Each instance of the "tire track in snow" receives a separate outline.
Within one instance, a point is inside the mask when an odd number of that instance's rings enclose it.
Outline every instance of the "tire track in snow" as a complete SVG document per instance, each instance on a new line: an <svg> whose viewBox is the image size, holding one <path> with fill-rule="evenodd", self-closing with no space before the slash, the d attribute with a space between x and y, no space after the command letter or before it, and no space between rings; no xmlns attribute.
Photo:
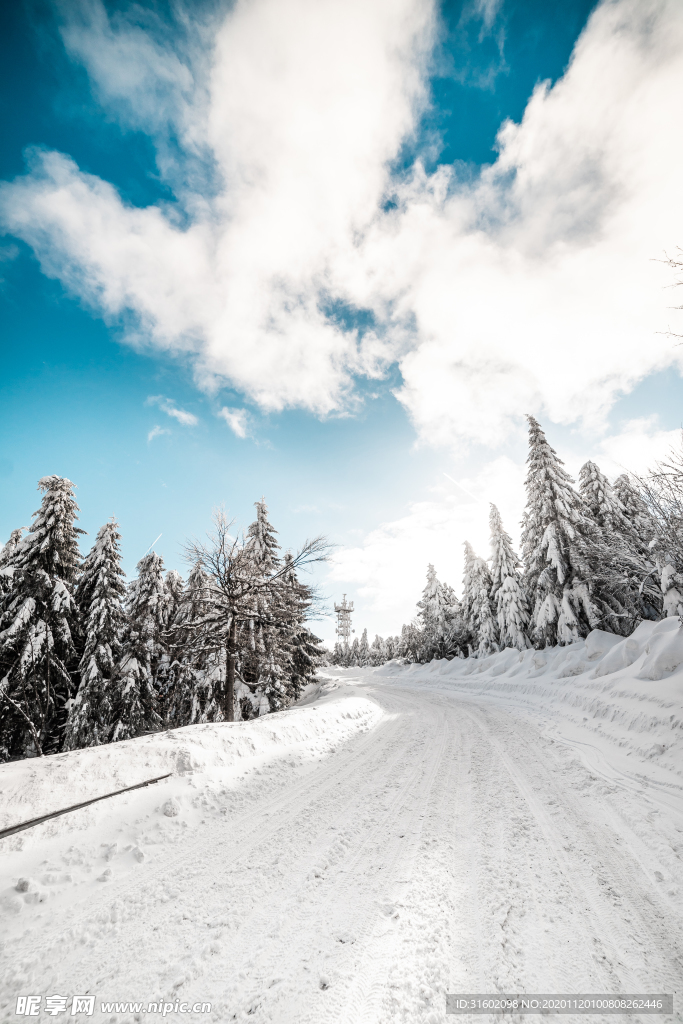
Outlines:
<svg viewBox="0 0 683 1024"><path fill-rule="evenodd" d="M60 951L69 927L48 920L41 935L24 936L24 949L56 962L44 974L54 992L82 981L110 988L113 998L154 998L153 988L214 1003L214 1020L273 1024L447 1024L444 992L474 990L618 991L675 988L682 974L680 923L656 882L644 872L652 846L628 816L651 810L644 796L594 787L589 772L551 742L528 716L494 706L491 699L422 684L395 685L390 678L362 677L388 714L372 732L356 737L305 773L287 773L287 789L249 783L252 806L185 835L165 861L145 866L147 877L123 879L95 892L97 905L84 909L73 930L74 950ZM114 896L119 922L109 920Z"/></svg>
<svg viewBox="0 0 683 1024"><path fill-rule="evenodd" d="M586 813L585 798L576 798L573 788L559 785L547 759L542 763L538 753L545 746L531 727L511 729L508 716L488 709L475 713L468 709L470 715L485 735L527 805L562 876L562 889L580 913L574 927L586 936L587 948L593 950L593 959L599 970L597 991L641 991L674 989L683 975L680 922L661 901L650 879L643 877L631 846L623 841L623 827L617 834L608 826L609 810L601 801L602 820L598 829L592 816ZM566 991L577 990L575 981Z"/></svg>
<svg viewBox="0 0 683 1024"><path fill-rule="evenodd" d="M126 904L146 905L149 901L141 897L155 894L166 903L168 898L158 890L170 879L177 885L181 868L200 859L202 851L208 846L220 846L229 862L235 863L248 857L253 849L277 833L291 812L301 801L301 791L305 790L311 799L321 798L336 787L339 773L352 770L355 763L366 763L366 749L371 755L375 747L372 729L354 738L321 764L308 767L302 777L297 771L292 791L285 793L278 787L273 795L259 798L258 790L253 796L253 808L226 818L203 822L194 836L181 836L173 853L145 863L144 867L112 881L101 888L95 887L69 902L67 928L55 937L54 948L50 951L43 921L32 922L23 934L13 937L11 948L3 950L4 968L0 980L0 992L8 989L11 995L33 983L33 969L41 970L46 964L67 966L71 947L113 925L113 930L124 921ZM64 946L65 937L70 945L66 951ZM381 721L376 728L389 724ZM49 987L45 980L40 988Z"/></svg>

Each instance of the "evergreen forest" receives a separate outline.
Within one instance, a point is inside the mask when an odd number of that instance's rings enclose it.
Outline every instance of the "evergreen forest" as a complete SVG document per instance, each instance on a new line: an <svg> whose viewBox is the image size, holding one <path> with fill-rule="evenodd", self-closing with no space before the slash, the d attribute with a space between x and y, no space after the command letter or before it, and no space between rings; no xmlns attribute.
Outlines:
<svg viewBox="0 0 683 1024"><path fill-rule="evenodd" d="M136 576L127 586L121 564L121 538L115 518L103 525L84 560L79 549L78 509L71 480L53 475L39 480L42 502L29 529L15 529L0 553L0 762L127 739L154 731L196 723L243 720L287 708L299 696L325 655L307 623L316 594L300 577L300 570L326 558L327 546L322 537L307 542L298 553L282 553L264 500L256 503L256 517L244 536L235 536L223 512L214 514L214 529L206 543L191 543L186 550L190 571L185 581L176 570L165 572L163 558L152 550L139 561Z"/></svg>
<svg viewBox="0 0 683 1024"><path fill-rule="evenodd" d="M494 504L490 508L490 558L481 558L465 541L462 595L459 599L451 586L439 580L433 565L428 566L427 581L413 621L403 626L399 635L368 641L367 631L350 646L335 645L332 663L344 666L380 665L394 658L423 663L435 658L484 657L506 648L527 649L569 644L585 637L593 628L628 637L642 621L683 614L683 450L673 451L643 479L624 472L612 483L592 460L581 466L577 487L536 420L529 415L529 449L526 480L527 501L522 522L520 558Z"/></svg>

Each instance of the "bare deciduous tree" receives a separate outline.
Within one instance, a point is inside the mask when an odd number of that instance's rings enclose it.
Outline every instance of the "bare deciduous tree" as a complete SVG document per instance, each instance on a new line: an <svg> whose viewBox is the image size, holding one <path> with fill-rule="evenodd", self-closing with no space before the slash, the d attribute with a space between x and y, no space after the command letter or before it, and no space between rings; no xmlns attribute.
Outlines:
<svg viewBox="0 0 683 1024"><path fill-rule="evenodd" d="M275 594L287 576L298 569L328 560L331 546L324 537L318 536L306 541L300 550L275 571L265 575L252 557L243 538L231 533L235 521L229 521L222 508L215 511L213 518L214 528L206 542L194 541L185 545L185 557L188 562L201 568L207 580L206 586L196 599L203 601L206 612L199 618L168 631L173 646L174 634L182 635L183 646L198 653L226 653L226 682L223 698L224 720L234 721L234 697L237 654L237 630L239 622L258 620L258 594Z"/></svg>

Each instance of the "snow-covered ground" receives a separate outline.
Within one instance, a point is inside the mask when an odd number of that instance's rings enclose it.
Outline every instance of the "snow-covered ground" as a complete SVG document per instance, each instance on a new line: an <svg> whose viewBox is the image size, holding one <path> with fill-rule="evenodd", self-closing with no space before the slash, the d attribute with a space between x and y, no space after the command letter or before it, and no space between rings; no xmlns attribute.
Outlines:
<svg viewBox="0 0 683 1024"><path fill-rule="evenodd" d="M12 1020L17 995L96 994L96 1012L68 1019L134 1021L134 1011L100 1012L100 1001L211 1002L211 1012L167 1013L172 1019L314 1024L445 1021L445 992L681 992L683 965L683 629L672 619L642 626L627 641L595 631L587 641L554 651L504 652L486 659L357 670L331 670L303 706L256 722L192 727L118 744L0 767L0 827L167 772L173 778L64 816L0 842L1 1013ZM20 877L30 881L26 892L15 888Z"/></svg>

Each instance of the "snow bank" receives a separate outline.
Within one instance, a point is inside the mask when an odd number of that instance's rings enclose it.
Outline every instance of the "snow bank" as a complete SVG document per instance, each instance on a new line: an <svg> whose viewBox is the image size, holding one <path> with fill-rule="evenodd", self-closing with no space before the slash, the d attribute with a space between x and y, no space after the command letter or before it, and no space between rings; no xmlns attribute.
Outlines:
<svg viewBox="0 0 683 1024"><path fill-rule="evenodd" d="M483 659L436 660L428 664L400 666L396 661L375 669L374 673L412 684L429 683L430 687L441 686L527 709L544 719L549 730L559 730L565 740L584 746L594 745L596 752L610 748L626 756L648 762L647 776L663 785L673 786L671 774L683 778L683 630L677 617L655 622L644 622L626 639L595 629L585 640L563 647L522 652L508 649ZM628 766L637 778L635 763Z"/></svg>
<svg viewBox="0 0 683 1024"><path fill-rule="evenodd" d="M0 829L165 774L184 775L199 773L220 777L221 781L277 759L295 754L310 758L322 756L351 736L376 724L383 712L371 699L341 694L327 695L314 706L291 709L248 722L195 725L108 745L0 765Z"/></svg>

